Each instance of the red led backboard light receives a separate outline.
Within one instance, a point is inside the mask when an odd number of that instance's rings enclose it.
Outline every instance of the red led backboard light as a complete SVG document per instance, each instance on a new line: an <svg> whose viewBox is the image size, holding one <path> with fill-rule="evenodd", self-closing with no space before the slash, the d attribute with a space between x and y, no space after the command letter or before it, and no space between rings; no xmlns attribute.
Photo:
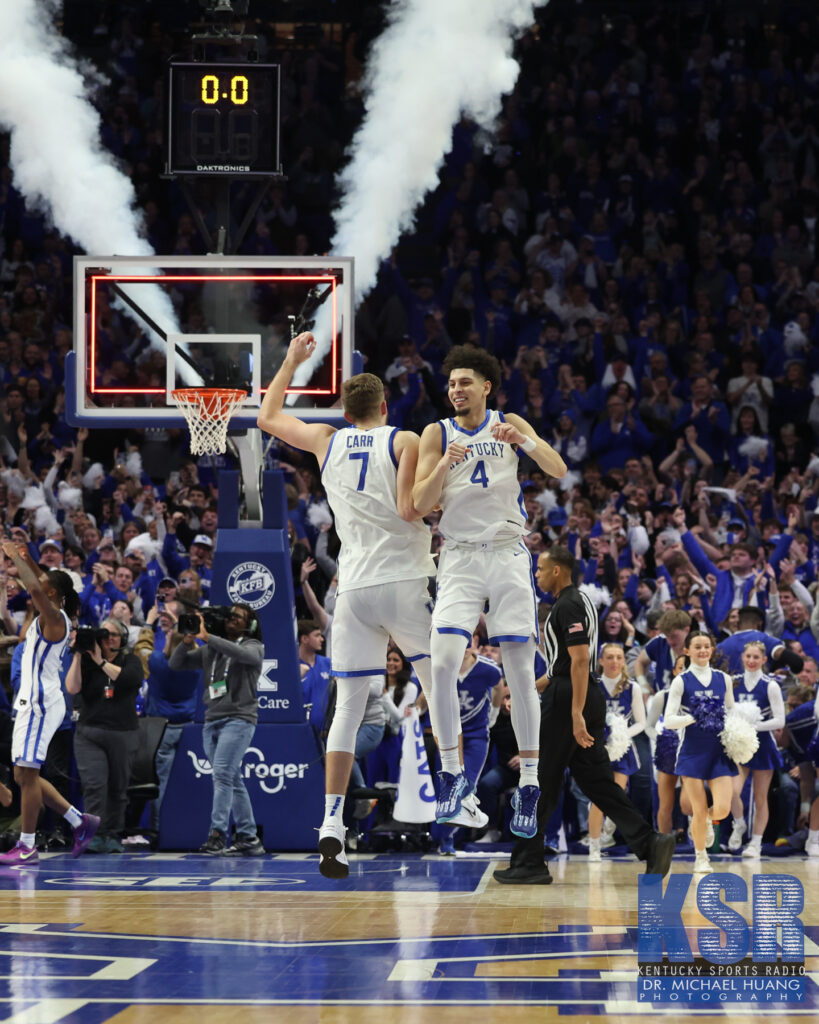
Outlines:
<svg viewBox="0 0 819 1024"><path fill-rule="evenodd" d="M89 390L90 395L165 395L165 388L104 388L96 386L96 301L98 282L143 282L150 283L173 282L203 282L216 281L239 282L304 282L330 284L331 288L332 317L331 332L331 380L336 381L338 362L337 310L337 277L332 275L284 275L280 274L204 275L97 275L91 274ZM286 390L287 394L322 396L333 396L337 393L334 389L290 387ZM265 394L267 389L262 387L261 394Z"/></svg>

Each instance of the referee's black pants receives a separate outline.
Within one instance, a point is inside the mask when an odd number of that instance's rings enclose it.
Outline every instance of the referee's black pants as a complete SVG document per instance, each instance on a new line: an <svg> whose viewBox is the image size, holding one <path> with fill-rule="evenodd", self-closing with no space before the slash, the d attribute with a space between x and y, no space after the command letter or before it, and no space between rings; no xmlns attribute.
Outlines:
<svg viewBox="0 0 819 1024"><path fill-rule="evenodd" d="M544 857L544 829L558 802L567 766L581 791L615 823L633 853L640 859L646 859L649 853L654 831L614 779L604 740L606 701L597 683L590 679L584 711L586 727L594 739L594 746L587 748L580 747L573 736L571 712L572 700L572 684L569 678L554 678L544 693L541 714L538 774L541 796L538 806L538 831L532 839L519 839L512 850L511 865L542 865Z"/></svg>

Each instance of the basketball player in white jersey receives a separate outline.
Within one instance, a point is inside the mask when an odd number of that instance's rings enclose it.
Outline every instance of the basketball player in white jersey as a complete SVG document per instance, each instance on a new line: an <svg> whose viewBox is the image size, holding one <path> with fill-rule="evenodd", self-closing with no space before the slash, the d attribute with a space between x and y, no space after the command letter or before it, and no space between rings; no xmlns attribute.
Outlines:
<svg viewBox="0 0 819 1024"><path fill-rule="evenodd" d="M37 820L43 803L66 818L74 831L73 855L77 857L85 850L99 827L100 819L92 815L82 814L62 797L52 784L40 776L49 743L65 717L65 702L61 686L63 656L69 641L71 623L66 611L73 615L79 610L79 601L68 574L57 569L46 573L33 563L26 549L19 550L14 542L3 541L3 552L16 566L21 583L27 590L38 613L27 630L22 661L22 678L15 704L16 711L11 748L15 779L21 790L21 835L16 847L0 856L2 864L34 865L38 859L35 838Z"/></svg>
<svg viewBox="0 0 819 1024"><path fill-rule="evenodd" d="M386 426L387 410L382 382L372 374L360 374L343 383L342 400L349 428L338 430L327 424L306 423L282 411L284 396L297 366L309 358L316 345L312 334L307 332L295 337L261 404L258 426L288 444L316 455L341 546L338 562L338 590L333 627L333 675L337 681L337 704L326 746L326 796L324 821L319 832L320 871L327 877L347 877L342 810L354 757L355 742L369 693L382 693L388 639L391 635L415 670L425 692L430 690L429 634L432 610L426 580L436 572L430 553L430 535L412 504L412 490L417 462L418 436Z"/></svg>
<svg viewBox="0 0 819 1024"><path fill-rule="evenodd" d="M511 713L520 755L520 785L513 798L514 815L510 827L517 836L530 837L536 833L539 790L537 782L540 706L535 686L534 657L538 635L537 606L530 556L522 541L526 519L518 479L518 449L527 452L543 471L560 478L568 471L561 457L520 417L487 410L487 399L500 386L501 370L497 359L482 350L460 345L452 349L442 366L449 379L448 394L456 416L427 426L422 434L413 500L418 512L424 516L439 504L443 513L438 527L445 540L438 568L438 589L431 640L433 686L430 707L442 762L436 807L437 821L447 821L457 814L470 786L459 764L457 676L465 652L485 605L490 644L501 646L504 673L511 692Z"/></svg>

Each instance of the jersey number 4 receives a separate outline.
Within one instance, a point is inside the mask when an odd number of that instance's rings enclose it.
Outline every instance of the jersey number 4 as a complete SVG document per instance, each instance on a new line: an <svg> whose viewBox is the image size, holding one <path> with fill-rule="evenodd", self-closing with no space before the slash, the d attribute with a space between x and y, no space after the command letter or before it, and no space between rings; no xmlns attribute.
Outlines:
<svg viewBox="0 0 819 1024"><path fill-rule="evenodd" d="M488 485L488 477L486 471L485 465L483 460L479 460L476 464L470 479L471 483L479 484L485 489Z"/></svg>
<svg viewBox="0 0 819 1024"><path fill-rule="evenodd" d="M359 479L357 487L357 491L363 491L364 489L369 457L369 452L358 452L356 453L350 453L348 457L351 460L360 460L361 463Z"/></svg>

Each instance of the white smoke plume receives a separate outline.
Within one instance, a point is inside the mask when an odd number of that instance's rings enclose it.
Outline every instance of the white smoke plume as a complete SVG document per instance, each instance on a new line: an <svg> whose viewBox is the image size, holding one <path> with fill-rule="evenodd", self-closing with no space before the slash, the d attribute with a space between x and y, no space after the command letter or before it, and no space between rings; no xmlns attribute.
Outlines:
<svg viewBox="0 0 819 1024"><path fill-rule="evenodd" d="M334 255L355 257L355 296L357 305L374 285L379 265L413 222L414 212L424 196L438 185L437 173L451 146L453 127L464 112L481 125L491 129L501 109L502 96L513 90L520 68L512 56L514 37L533 23L536 3L525 0L393 0L389 25L375 42L367 63L365 117L352 143L350 160L338 177L343 196L335 217L336 232L331 244ZM326 315L316 325L317 350L294 374L295 385L306 384L331 347Z"/></svg>
<svg viewBox="0 0 819 1024"><path fill-rule="evenodd" d="M58 34L54 20L61 7L61 0L0 0L0 127L11 132L10 161L15 183L29 204L45 211L58 229L92 255L119 254L129 256L152 255L151 245L140 235L135 193L131 182L100 144L100 118L89 99L85 78L65 39ZM141 287L138 302L164 330L178 330L170 298L158 288ZM154 346L159 347L157 336L137 319Z"/></svg>

